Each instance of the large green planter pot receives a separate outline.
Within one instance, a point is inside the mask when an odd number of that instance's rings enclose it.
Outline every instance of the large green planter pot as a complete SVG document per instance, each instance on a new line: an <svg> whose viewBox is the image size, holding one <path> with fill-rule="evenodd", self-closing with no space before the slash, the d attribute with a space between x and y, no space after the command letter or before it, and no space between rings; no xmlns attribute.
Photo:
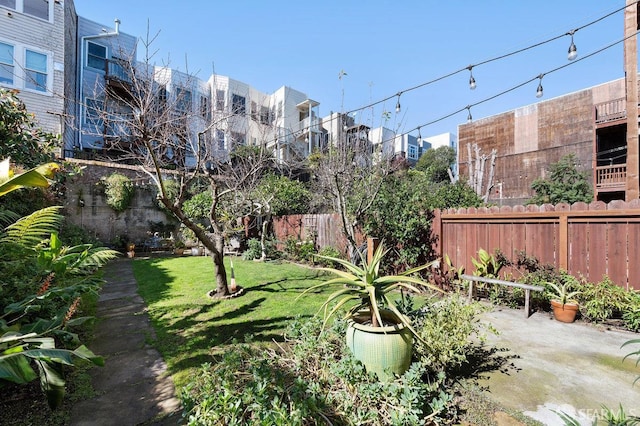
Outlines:
<svg viewBox="0 0 640 426"><path fill-rule="evenodd" d="M348 347L356 358L363 363L368 372L374 372L380 380L393 379L393 374L388 374L387 371L400 375L408 369L411 363L413 337L411 331L401 324L381 327L373 327L362 323L370 318L369 312L363 312L348 322L346 341ZM393 313L386 311L381 311L382 318L397 322Z"/></svg>

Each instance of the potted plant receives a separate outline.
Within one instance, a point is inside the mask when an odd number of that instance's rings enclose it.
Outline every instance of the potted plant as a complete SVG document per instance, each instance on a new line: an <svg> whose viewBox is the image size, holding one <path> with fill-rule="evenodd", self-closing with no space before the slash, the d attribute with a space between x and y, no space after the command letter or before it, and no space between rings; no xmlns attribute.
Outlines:
<svg viewBox="0 0 640 426"><path fill-rule="evenodd" d="M183 241L179 240L176 240L174 244L174 254L182 256L186 247L186 245Z"/></svg>
<svg viewBox="0 0 640 426"><path fill-rule="evenodd" d="M127 256L130 258L134 258L135 256L135 244L130 242L126 244Z"/></svg>
<svg viewBox="0 0 640 426"><path fill-rule="evenodd" d="M414 292L420 292L416 285L423 286L441 292L442 290L418 277L412 275L431 266L436 262L431 262L398 275L380 275L380 265L387 251L381 243L375 251L371 259L367 260L362 256L361 262L357 265L347 260L326 256L319 257L343 266L346 271L325 267L319 269L333 273L336 277L306 289L303 294L325 287L338 285L342 287L330 295L321 307L325 313L325 322L340 309L351 304L345 316L348 321L346 341L349 348L356 358L364 364L367 371L375 373L382 380L392 377L387 373L402 374L407 370L411 361L413 335L418 336L407 317L400 312L390 294L394 290L406 290ZM336 303L329 312L329 304Z"/></svg>
<svg viewBox="0 0 640 426"><path fill-rule="evenodd" d="M570 323L575 321L575 318L579 308L578 302L573 298L581 292L577 291L571 291L571 283L566 283L558 284L547 282L547 285L552 289L548 292L555 319L562 322Z"/></svg>

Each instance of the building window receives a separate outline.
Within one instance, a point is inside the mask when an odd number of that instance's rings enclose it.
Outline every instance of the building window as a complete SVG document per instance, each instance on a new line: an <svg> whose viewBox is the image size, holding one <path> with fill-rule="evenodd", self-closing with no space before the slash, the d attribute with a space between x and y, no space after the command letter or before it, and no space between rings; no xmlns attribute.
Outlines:
<svg viewBox="0 0 640 426"><path fill-rule="evenodd" d="M13 86L14 80L13 46L4 43L0 43L0 83L8 84Z"/></svg>
<svg viewBox="0 0 640 426"><path fill-rule="evenodd" d="M52 11L50 3L50 0L0 0L0 5L14 10L21 13L49 21Z"/></svg>
<svg viewBox="0 0 640 426"><path fill-rule="evenodd" d="M95 99L87 98L86 97L85 102L86 106L85 119L86 124L98 127L103 127L103 121L100 113L103 109L103 102Z"/></svg>
<svg viewBox="0 0 640 426"><path fill-rule="evenodd" d="M417 147L413 145L409 145L408 148L408 158L413 159L417 159L418 157L418 151Z"/></svg>
<svg viewBox="0 0 640 426"><path fill-rule="evenodd" d="M256 121L258 120L257 103L254 101L252 101L251 104L251 112L250 110L251 118L252 120Z"/></svg>
<svg viewBox="0 0 640 426"><path fill-rule="evenodd" d="M35 52L30 50L26 50L25 65L25 88L44 92L47 88L47 56L44 54Z"/></svg>
<svg viewBox="0 0 640 426"><path fill-rule="evenodd" d="M14 10L17 10L16 5L16 0L0 0L0 6L4 6L10 8Z"/></svg>
<svg viewBox="0 0 640 426"><path fill-rule="evenodd" d="M260 123L264 125L268 125L269 123L269 108L264 106L261 106L260 111Z"/></svg>
<svg viewBox="0 0 640 426"><path fill-rule="evenodd" d="M218 111L222 111L224 110L225 102L225 91L223 90L216 90L216 110Z"/></svg>
<svg viewBox="0 0 640 426"><path fill-rule="evenodd" d="M157 95L157 99L160 106L163 107L166 105L167 99L167 91L166 86L160 86L158 89Z"/></svg>
<svg viewBox="0 0 640 426"><path fill-rule="evenodd" d="M208 120L210 119L210 110L209 103L210 105L209 99L205 96L200 96L200 114L203 119Z"/></svg>
<svg viewBox="0 0 640 426"><path fill-rule="evenodd" d="M46 20L49 20L49 0L23 0L23 13L39 18Z"/></svg>
<svg viewBox="0 0 640 426"><path fill-rule="evenodd" d="M224 131L222 130L217 129L215 135L215 142L216 150L219 151L224 151L225 149L225 142Z"/></svg>
<svg viewBox="0 0 640 426"><path fill-rule="evenodd" d="M88 41L87 44L87 66L97 70L104 71L107 57L107 47Z"/></svg>
<svg viewBox="0 0 640 426"><path fill-rule="evenodd" d="M232 99L232 112L233 114L244 115L246 112L246 101L245 97L235 94L233 94Z"/></svg>
<svg viewBox="0 0 640 426"><path fill-rule="evenodd" d="M181 88L176 88L176 107L178 111L185 112L191 112L192 108L192 96L191 91Z"/></svg>

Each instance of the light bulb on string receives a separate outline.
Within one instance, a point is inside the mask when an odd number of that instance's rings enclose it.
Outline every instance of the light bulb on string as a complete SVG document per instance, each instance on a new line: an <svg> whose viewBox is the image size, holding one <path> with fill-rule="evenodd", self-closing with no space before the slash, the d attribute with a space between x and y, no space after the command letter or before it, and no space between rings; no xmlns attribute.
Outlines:
<svg viewBox="0 0 640 426"><path fill-rule="evenodd" d="M471 112L471 106L467 106L466 108L468 111L467 123L471 123L473 120Z"/></svg>
<svg viewBox="0 0 640 426"><path fill-rule="evenodd" d="M400 101L400 97L401 93L398 93L397 97L398 96L396 105L395 109L396 113L400 113L401 109Z"/></svg>
<svg viewBox="0 0 640 426"><path fill-rule="evenodd" d="M422 142L422 138L420 130L420 127L418 127L418 134L417 141L420 145Z"/></svg>
<svg viewBox="0 0 640 426"><path fill-rule="evenodd" d="M536 92L536 96L537 98L541 98L543 95L543 88L541 83L543 78L544 74L540 74L538 77L539 79L539 83Z"/></svg>
<svg viewBox="0 0 640 426"><path fill-rule="evenodd" d="M470 65L466 68L470 71L469 86L471 90L475 90L476 86L476 82L472 72L473 65Z"/></svg>
<svg viewBox="0 0 640 426"><path fill-rule="evenodd" d="M573 37L574 34L576 30L573 30L568 33L567 33L571 38L571 42L570 46L568 50L568 60L571 61L575 60L578 54L577 52L577 48L574 42Z"/></svg>

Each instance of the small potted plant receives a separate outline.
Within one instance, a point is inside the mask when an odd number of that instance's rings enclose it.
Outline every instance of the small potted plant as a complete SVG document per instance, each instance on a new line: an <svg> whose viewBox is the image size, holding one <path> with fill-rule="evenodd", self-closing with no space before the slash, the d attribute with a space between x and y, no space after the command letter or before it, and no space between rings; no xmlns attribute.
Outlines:
<svg viewBox="0 0 640 426"><path fill-rule="evenodd" d="M174 244L174 254L175 254L180 256L184 254L184 251L186 247L186 244L181 240L176 240Z"/></svg>
<svg viewBox="0 0 640 426"><path fill-rule="evenodd" d="M325 322L342 307L349 307L345 317L348 321L347 336L347 345L356 358L364 364L367 371L375 373L380 379L385 380L391 377L388 373L401 374L408 370L411 360L413 336L418 336L407 317L401 313L390 294L396 290L405 290L413 292L420 292L416 285L442 292L441 289L413 275L417 272L433 266L435 261L397 275L380 275L380 265L387 251L381 242L369 261L363 257L358 265L343 259L326 256L317 256L343 266L346 271L326 267L319 269L333 273L335 277L304 290L303 294L325 287L340 286L338 290L328 296L321 308L325 313ZM336 303L329 312L329 304Z"/></svg>
<svg viewBox="0 0 640 426"><path fill-rule="evenodd" d="M130 258L134 258L135 256L135 244L130 242L126 244L127 256Z"/></svg>
<svg viewBox="0 0 640 426"><path fill-rule="evenodd" d="M562 322L570 323L574 322L579 308L578 302L573 298L581 292L577 291L571 291L571 283L567 283L557 284L549 282L546 284L551 288L548 292L555 319Z"/></svg>

